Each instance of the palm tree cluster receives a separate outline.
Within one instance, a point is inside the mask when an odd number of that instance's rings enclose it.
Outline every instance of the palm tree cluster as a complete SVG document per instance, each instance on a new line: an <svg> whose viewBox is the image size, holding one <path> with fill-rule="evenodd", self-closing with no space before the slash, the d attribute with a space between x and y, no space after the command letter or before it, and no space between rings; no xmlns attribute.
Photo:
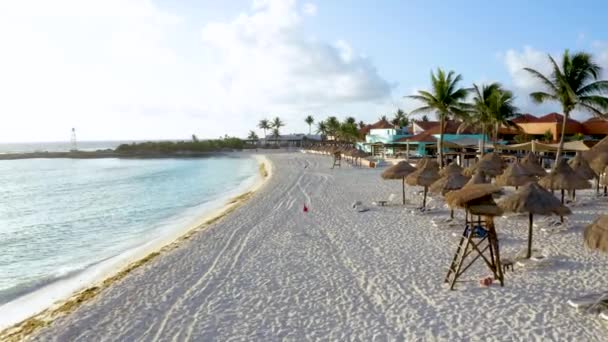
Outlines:
<svg viewBox="0 0 608 342"><path fill-rule="evenodd" d="M262 129L264 133L264 138L267 139L267 130L271 130L271 135L274 140L275 138L275 143L278 142L278 138L280 137L280 128L285 126L285 124L279 117L275 117L272 121L265 119L260 120L258 124L258 128ZM251 130L250 135L251 137L251 133L255 133Z"/></svg>
<svg viewBox="0 0 608 342"><path fill-rule="evenodd" d="M329 116L326 120L317 122L317 126L316 133L326 137L329 137L334 140L348 142L354 142L360 139L360 128L366 127L362 121L358 123L354 117L347 117L342 123L336 116Z"/></svg>
<svg viewBox="0 0 608 342"><path fill-rule="evenodd" d="M462 121L461 128L476 127L485 135L491 135L496 142L500 128L510 126L517 129L511 120L518 115L513 93L505 88L499 83L481 84L466 88L461 86L462 76L452 71L446 72L440 68L435 72L431 72L431 87L429 91L421 90L416 94L407 97L420 102L424 105L414 110L409 114L436 113L440 122L440 136L437 144L440 166L443 162L443 142L446 120L451 119ZM557 156L559 162L563 148L566 125L572 110L582 110L604 118L608 109L608 98L602 95L608 93L608 81L598 80L601 68L588 53L580 52L573 54L566 50L559 65L551 55L547 56L553 71L548 76L532 68L523 68L542 83L544 90L530 93L530 97L535 103L554 102L560 104L564 113ZM472 95L471 103L466 101Z"/></svg>

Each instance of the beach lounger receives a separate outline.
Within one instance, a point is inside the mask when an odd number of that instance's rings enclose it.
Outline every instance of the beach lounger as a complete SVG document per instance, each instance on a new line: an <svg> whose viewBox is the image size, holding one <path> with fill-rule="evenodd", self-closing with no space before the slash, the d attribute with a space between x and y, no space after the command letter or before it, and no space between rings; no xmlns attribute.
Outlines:
<svg viewBox="0 0 608 342"><path fill-rule="evenodd" d="M576 309L586 309L599 302L604 297L608 294L605 293L592 293L594 294L589 294L575 298L567 300L568 305Z"/></svg>

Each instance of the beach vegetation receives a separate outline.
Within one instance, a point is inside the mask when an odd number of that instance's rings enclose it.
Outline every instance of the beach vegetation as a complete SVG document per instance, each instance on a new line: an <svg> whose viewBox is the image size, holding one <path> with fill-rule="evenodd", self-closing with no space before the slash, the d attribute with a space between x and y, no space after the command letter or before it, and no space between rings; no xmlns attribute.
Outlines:
<svg viewBox="0 0 608 342"><path fill-rule="evenodd" d="M261 119L258 124L258 128L262 129L263 130L264 138L265 140L267 136L267 130L271 129L271 126L269 120L265 119Z"/></svg>
<svg viewBox="0 0 608 342"><path fill-rule="evenodd" d="M115 152L123 154L176 154L190 152L215 152L228 149L233 150L239 150L245 147L244 141L240 139L228 137L228 138L214 140L166 141L153 141L128 144L122 144L117 147Z"/></svg>
<svg viewBox="0 0 608 342"><path fill-rule="evenodd" d="M599 79L602 69L595 61L590 53L578 52L570 54L569 50L565 50L560 64L549 54L548 59L552 71L548 76L532 68L523 68L530 74L543 84L543 90L530 93L531 99L537 103L554 102L562 106L563 118L555 166L557 166L563 150L566 125L573 110L582 110L601 117L608 111L608 98L602 95L608 93L608 81Z"/></svg>
<svg viewBox="0 0 608 342"><path fill-rule="evenodd" d="M514 97L512 92L503 88L501 84L496 83L478 85L474 83L471 91L473 95L472 103L466 106L467 114L460 118L464 121L459 128L459 132L467 128L472 127L479 128L483 137L482 142L481 155L485 154L484 153L487 135L492 136L495 144L498 139L498 132L502 126L518 128L511 120L516 116L517 108L513 105Z"/></svg>
<svg viewBox="0 0 608 342"><path fill-rule="evenodd" d="M395 114L392 120L391 121L392 124L399 127L405 127L409 126L409 118L407 114L401 109L398 109Z"/></svg>
<svg viewBox="0 0 608 342"><path fill-rule="evenodd" d="M409 98L416 100L424 104L424 105L413 110L410 114L418 114L435 112L440 122L440 135L437 144L437 148L439 155L439 166L443 167L443 145L445 126L447 120L451 118L459 118L466 117L468 105L465 102L470 89L460 87L459 84L462 80L462 76L452 71L446 72L439 67L436 72L431 72L431 91L419 90L418 94L406 96Z"/></svg>
<svg viewBox="0 0 608 342"><path fill-rule="evenodd" d="M312 134L312 125L313 125L315 121L313 117L314 116L309 115L305 118L305 122L309 127L309 135Z"/></svg>

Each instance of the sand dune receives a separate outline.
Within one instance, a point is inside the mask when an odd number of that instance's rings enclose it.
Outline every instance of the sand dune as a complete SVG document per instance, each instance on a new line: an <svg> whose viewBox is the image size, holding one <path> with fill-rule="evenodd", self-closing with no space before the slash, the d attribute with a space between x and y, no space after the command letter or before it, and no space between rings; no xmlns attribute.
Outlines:
<svg viewBox="0 0 608 342"><path fill-rule="evenodd" d="M330 170L330 161L327 157L295 153L270 155L275 175L247 203L208 229L196 234L180 246L138 269L67 316L60 318L34 336L34 340L76 341L113 341L252 340L263 341L286 340L554 340L605 341L608 336L608 325L596 317L579 313L565 305L567 299L578 294L608 290L608 256L591 253L582 246L582 225L591 220L598 210L606 211L608 204L604 202L574 209L578 214L571 218L573 228L565 232L536 234L535 245L553 260L552 266L534 270L517 269L506 274L506 287L480 288L476 280L488 273L478 265L469 274L471 282L458 285L455 292L443 287L443 278L455 248L459 229L439 229L431 224L432 219L447 217L448 211L442 207L429 214L412 215L409 209L400 206L374 207L369 212L359 213L349 208L352 202L359 200L368 205L372 201L387 198L390 193L400 194L400 181L381 181L378 170L346 167ZM527 217L496 220L503 255L513 254L525 246ZM408 187L408 199L419 200L416 188ZM591 192L576 193L583 201ZM303 213L304 203L311 209Z"/></svg>

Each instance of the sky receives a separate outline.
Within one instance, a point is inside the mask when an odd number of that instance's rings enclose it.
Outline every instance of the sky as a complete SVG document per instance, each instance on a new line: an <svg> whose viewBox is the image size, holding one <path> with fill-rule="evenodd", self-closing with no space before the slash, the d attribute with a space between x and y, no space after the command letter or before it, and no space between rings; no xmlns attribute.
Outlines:
<svg viewBox="0 0 608 342"><path fill-rule="evenodd" d="M514 91L519 111L542 115L560 109L557 105L531 103L528 94L542 86L521 71L526 66L548 73L547 53L557 58L566 49L591 52L598 63L608 70L608 26L604 25L608 1L587 1L584 6L575 2L551 0L495 2L482 1L320 0L197 0L22 0L0 2L0 142L49 141L69 140L72 126L76 128L79 140L187 139L194 133L200 138L217 138L225 135L245 137L251 129L262 135L256 127L259 120L280 117L286 124L282 132L309 132L303 118L310 114L319 121L331 115L342 119L348 116L373 123L382 115L390 116L399 108L410 111L420 105L403 97L429 87L430 71L440 67L463 75L463 86L496 81ZM589 114L576 112L574 118L585 119Z"/></svg>

